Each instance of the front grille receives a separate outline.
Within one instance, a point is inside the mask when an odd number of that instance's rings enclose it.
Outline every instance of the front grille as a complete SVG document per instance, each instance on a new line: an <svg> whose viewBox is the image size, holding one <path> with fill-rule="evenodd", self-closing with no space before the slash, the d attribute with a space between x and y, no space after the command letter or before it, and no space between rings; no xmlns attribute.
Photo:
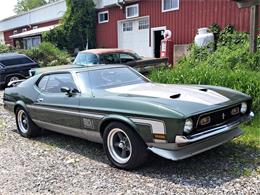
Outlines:
<svg viewBox="0 0 260 195"><path fill-rule="evenodd" d="M209 129L210 128L211 128L223 125L236 120L237 119L242 115L240 112L241 104L239 104L231 107L223 108L223 109L212 112L207 113L197 116L196 119L195 127L192 133L190 134L195 134ZM200 121L203 119L204 119L201 125ZM250 109L250 106L248 106L248 109ZM208 119L210 116L210 122ZM238 109L238 113L237 111Z"/></svg>

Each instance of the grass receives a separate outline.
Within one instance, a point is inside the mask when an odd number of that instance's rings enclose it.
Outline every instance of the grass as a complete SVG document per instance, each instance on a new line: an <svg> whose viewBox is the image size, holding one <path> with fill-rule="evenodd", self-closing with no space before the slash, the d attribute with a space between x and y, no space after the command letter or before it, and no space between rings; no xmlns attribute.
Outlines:
<svg viewBox="0 0 260 195"><path fill-rule="evenodd" d="M257 112L255 116L252 122L251 122L247 124L242 125L242 129L244 130L244 135L240 136L239 138L235 140L235 142L244 144L248 146L253 147L259 150L260 148L260 112Z"/></svg>

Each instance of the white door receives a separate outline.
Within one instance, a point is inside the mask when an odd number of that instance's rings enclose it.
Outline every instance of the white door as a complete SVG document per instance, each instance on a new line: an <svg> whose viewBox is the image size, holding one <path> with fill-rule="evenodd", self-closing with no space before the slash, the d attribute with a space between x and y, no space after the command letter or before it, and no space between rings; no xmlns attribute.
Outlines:
<svg viewBox="0 0 260 195"><path fill-rule="evenodd" d="M124 49L130 49L134 51L138 54L145 57L151 57L151 47L149 47L149 18L143 18L141 19L124 21L120 22L118 28L118 36L118 47Z"/></svg>

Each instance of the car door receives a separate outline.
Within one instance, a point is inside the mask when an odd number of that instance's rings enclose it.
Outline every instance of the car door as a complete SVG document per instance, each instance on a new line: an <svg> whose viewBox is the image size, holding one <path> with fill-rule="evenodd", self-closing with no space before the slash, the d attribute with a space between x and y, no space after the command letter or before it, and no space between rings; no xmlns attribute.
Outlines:
<svg viewBox="0 0 260 195"><path fill-rule="evenodd" d="M95 98L92 94L91 84L89 76L89 72L92 72L90 71L84 71L86 72L81 72L77 73L77 78L79 79L79 83L81 90L82 94L80 98L80 106L81 126L84 139L85 138L91 141L102 143L102 139L100 135L100 132L98 131L101 120L104 116L101 112L96 109L98 105L97 98Z"/></svg>
<svg viewBox="0 0 260 195"><path fill-rule="evenodd" d="M57 73L43 76L39 82L38 86L40 93L34 106L37 107L38 111L36 115L36 120L41 127L62 133L76 136L80 136L81 132L80 130L81 128L79 112L79 103L80 95L74 81L73 76L69 73ZM65 87L75 91L75 92L70 95L61 91L61 87Z"/></svg>

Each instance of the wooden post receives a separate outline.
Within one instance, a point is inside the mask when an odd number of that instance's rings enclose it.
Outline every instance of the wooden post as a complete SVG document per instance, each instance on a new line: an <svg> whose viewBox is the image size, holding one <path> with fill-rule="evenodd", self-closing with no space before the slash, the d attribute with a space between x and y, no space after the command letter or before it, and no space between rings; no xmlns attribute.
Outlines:
<svg viewBox="0 0 260 195"><path fill-rule="evenodd" d="M251 5L250 22L250 51L254 53L256 52L257 48L257 36L258 20L258 5L253 5L252 7Z"/></svg>

